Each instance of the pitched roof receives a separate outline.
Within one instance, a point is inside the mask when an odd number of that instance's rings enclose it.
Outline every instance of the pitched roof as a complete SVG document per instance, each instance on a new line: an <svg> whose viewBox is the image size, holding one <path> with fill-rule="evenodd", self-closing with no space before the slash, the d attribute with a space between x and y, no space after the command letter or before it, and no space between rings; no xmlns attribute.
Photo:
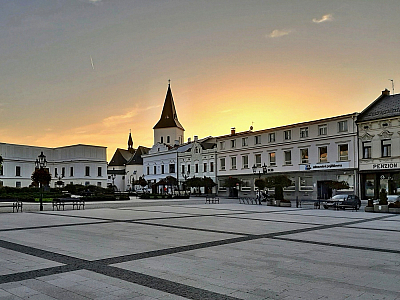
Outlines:
<svg viewBox="0 0 400 300"><path fill-rule="evenodd" d="M168 85L168 88L162 112L160 119L156 125L152 128L155 129L164 128L177 127L183 130L185 129L183 127L178 120L177 113L175 107L171 90L170 85Z"/></svg>
<svg viewBox="0 0 400 300"><path fill-rule="evenodd" d="M117 148L116 151L113 156L109 163L109 166L122 166L126 164L128 160L130 160L133 156L135 154L130 152L130 151L123 149Z"/></svg>
<svg viewBox="0 0 400 300"><path fill-rule="evenodd" d="M149 151L151 149L143 146L139 146L132 157L131 158L127 163L127 165L143 165L143 160L142 155L147 154Z"/></svg>
<svg viewBox="0 0 400 300"><path fill-rule="evenodd" d="M361 122L368 121L386 118L396 117L400 116L400 94L390 95L388 90L384 90L382 94L358 115L356 123Z"/></svg>

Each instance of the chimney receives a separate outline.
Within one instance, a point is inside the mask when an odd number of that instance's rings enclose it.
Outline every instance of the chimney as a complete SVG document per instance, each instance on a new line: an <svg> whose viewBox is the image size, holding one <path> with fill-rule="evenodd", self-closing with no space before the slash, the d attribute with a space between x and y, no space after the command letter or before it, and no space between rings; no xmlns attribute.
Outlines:
<svg viewBox="0 0 400 300"><path fill-rule="evenodd" d="M231 135L235 135L235 127L232 127L231 130Z"/></svg>
<svg viewBox="0 0 400 300"><path fill-rule="evenodd" d="M386 90L382 91L382 95L389 96L390 95L390 91L388 89L384 89Z"/></svg>
<svg viewBox="0 0 400 300"><path fill-rule="evenodd" d="M197 142L198 140L198 136L195 135L194 137L194 141Z"/></svg>
<svg viewBox="0 0 400 300"><path fill-rule="evenodd" d="M188 143L191 143L191 138L189 136L188 140Z"/></svg>

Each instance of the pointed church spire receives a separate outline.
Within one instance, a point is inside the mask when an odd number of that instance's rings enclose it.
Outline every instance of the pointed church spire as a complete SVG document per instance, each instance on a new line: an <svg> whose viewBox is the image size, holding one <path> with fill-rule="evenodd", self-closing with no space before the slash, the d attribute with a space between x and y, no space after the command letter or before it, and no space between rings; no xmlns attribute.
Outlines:
<svg viewBox="0 0 400 300"><path fill-rule="evenodd" d="M169 80L167 92L165 99L163 108L162 113L160 119L157 124L152 128L154 129L165 128L177 127L183 130L184 130L183 126L180 123L178 119L176 109L174 103L172 94L170 86L170 80Z"/></svg>
<svg viewBox="0 0 400 300"><path fill-rule="evenodd" d="M132 153L133 153L133 141L131 135L131 129L130 131L128 141L128 151Z"/></svg>

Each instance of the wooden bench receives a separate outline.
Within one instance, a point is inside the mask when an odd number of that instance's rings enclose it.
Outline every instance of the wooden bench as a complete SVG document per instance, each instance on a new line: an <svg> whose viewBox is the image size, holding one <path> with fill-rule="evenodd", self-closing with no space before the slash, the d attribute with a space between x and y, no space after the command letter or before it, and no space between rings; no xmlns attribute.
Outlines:
<svg viewBox="0 0 400 300"><path fill-rule="evenodd" d="M218 197L215 195L206 195L206 202L204 203L219 203L219 197Z"/></svg>
<svg viewBox="0 0 400 300"><path fill-rule="evenodd" d="M72 205L72 209L75 209L80 210L81 208L84 209L85 205L85 201L80 199L81 198L56 198L55 200L54 198L52 202L53 212L55 208L58 210L65 210L65 206L68 205Z"/></svg>
<svg viewBox="0 0 400 300"><path fill-rule="evenodd" d="M3 207L8 207L13 208L13 212L17 212L21 211L22 213L23 207L23 203L21 201L17 200L16 200L12 202L0 202L0 208Z"/></svg>

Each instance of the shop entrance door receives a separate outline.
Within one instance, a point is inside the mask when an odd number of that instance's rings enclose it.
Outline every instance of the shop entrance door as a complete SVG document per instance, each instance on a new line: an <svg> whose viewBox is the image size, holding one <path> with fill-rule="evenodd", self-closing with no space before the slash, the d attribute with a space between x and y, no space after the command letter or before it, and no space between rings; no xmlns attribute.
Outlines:
<svg viewBox="0 0 400 300"><path fill-rule="evenodd" d="M332 197L332 188L330 188L329 183L330 185L330 181L317 181L318 197L318 199L328 199Z"/></svg>

